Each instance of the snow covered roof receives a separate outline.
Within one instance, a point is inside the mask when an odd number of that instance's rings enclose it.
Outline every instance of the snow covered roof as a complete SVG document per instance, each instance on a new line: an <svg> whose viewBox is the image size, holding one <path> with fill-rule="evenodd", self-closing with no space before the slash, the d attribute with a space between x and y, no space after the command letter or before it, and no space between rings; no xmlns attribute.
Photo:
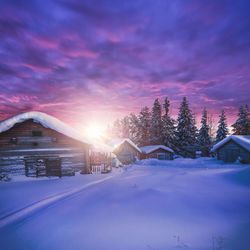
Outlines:
<svg viewBox="0 0 250 250"><path fill-rule="evenodd" d="M148 154L154 152L155 150L162 149L172 153L174 153L174 151L170 148L163 145L148 145L150 146L145 146L140 148L143 153Z"/></svg>
<svg viewBox="0 0 250 250"><path fill-rule="evenodd" d="M113 140L109 142L109 144L113 149L113 150L118 147L125 142L127 142L128 143L138 151L141 153L141 151L139 147L131 140L128 138L117 138L113 139Z"/></svg>
<svg viewBox="0 0 250 250"><path fill-rule="evenodd" d="M233 141L244 148L248 151L250 151L250 136L242 135L230 135L216 144L212 147L211 151L214 152L217 150L222 146L231 140Z"/></svg>
<svg viewBox="0 0 250 250"><path fill-rule="evenodd" d="M67 136L76 140L80 141L84 143L91 144L91 143L84 139L82 137L80 134L68 125L66 124L54 117L44 113L35 111L31 111L31 112L22 113L14 116L5 120L0 122L0 133L4 132L10 129L15 125L18 123L26 122L24 121L31 119L35 122L39 123L40 124L45 128L49 128Z"/></svg>

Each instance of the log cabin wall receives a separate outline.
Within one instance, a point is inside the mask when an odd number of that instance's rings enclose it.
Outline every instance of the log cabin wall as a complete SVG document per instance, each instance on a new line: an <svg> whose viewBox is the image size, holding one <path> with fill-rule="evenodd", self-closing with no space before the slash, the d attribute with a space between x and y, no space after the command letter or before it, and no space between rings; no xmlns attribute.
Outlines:
<svg viewBox="0 0 250 250"><path fill-rule="evenodd" d="M0 134L0 172L4 173L21 174L25 174L25 160L28 157L34 159L34 165L37 159L45 160L52 157L57 157L61 159L62 175L66 174L73 170L81 169L88 166L89 160L89 145L73 139L51 129L43 127L42 125L31 120L28 120L22 123L19 123L7 131Z"/></svg>
<svg viewBox="0 0 250 250"><path fill-rule="evenodd" d="M24 122L17 124L7 131L0 134L0 148L8 149L7 148L13 149L28 148L26 147L33 148L38 148L36 147L43 148L60 146L65 147L82 147L83 143L77 141L57 132L57 131L47 128L43 127L41 124L37 123L32 120L28 120ZM41 132L43 136L38 136L35 132ZM11 141L12 138L17 138L17 142ZM33 143L39 143L37 145Z"/></svg>
<svg viewBox="0 0 250 250"><path fill-rule="evenodd" d="M131 145L127 142L126 141L123 143L112 152L117 156L117 157L121 163L126 164L128 164L134 162L136 158L140 159L140 155L142 154Z"/></svg>
<svg viewBox="0 0 250 250"><path fill-rule="evenodd" d="M250 163L250 152L245 149L238 144L231 140L230 141L221 146L217 151L217 158L218 160L222 160L225 162L235 162L239 158L243 161L241 162Z"/></svg>
<svg viewBox="0 0 250 250"><path fill-rule="evenodd" d="M143 154L142 158L145 159L149 158L153 158L167 160L173 160L173 153L165 150L163 149L158 149L152 152L147 154ZM160 153L163 156L165 157L159 157Z"/></svg>

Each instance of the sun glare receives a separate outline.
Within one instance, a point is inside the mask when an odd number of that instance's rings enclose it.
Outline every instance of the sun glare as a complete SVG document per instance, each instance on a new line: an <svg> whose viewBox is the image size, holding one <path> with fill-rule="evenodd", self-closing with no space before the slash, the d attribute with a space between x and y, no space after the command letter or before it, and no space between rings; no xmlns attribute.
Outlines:
<svg viewBox="0 0 250 250"><path fill-rule="evenodd" d="M86 128L84 133L86 137L88 137L90 139L102 139L102 138L105 134L105 128L102 127L97 125L98 124L89 124Z"/></svg>

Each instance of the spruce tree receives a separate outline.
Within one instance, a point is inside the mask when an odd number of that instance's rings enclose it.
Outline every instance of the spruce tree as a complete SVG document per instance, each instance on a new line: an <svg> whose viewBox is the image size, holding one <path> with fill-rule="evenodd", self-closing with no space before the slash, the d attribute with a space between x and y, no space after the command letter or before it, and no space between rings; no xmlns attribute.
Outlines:
<svg viewBox="0 0 250 250"><path fill-rule="evenodd" d="M150 126L151 120L149 108L146 106L141 109L138 120L138 145L141 146L146 146L150 144Z"/></svg>
<svg viewBox="0 0 250 250"><path fill-rule="evenodd" d="M246 131L247 129L246 134L249 135L250 135L250 110L248 106L249 105L245 105L245 109L247 122L247 127Z"/></svg>
<svg viewBox="0 0 250 250"><path fill-rule="evenodd" d="M175 148L176 141L175 134L175 123L174 119L171 118L169 114L170 103L168 99L169 98L165 98L163 106L165 112L162 118L162 129L163 143L167 146L171 148Z"/></svg>
<svg viewBox="0 0 250 250"><path fill-rule="evenodd" d="M192 121L191 132L193 136L193 143L190 145L193 145L197 144L198 132L199 132L196 124L196 114L194 113L192 113Z"/></svg>
<svg viewBox="0 0 250 250"><path fill-rule="evenodd" d="M196 142L197 129L195 125L195 119L189 107L189 104L186 97L184 97L179 109L179 112L177 122L177 129L176 134L178 146L180 148L187 146L191 146L195 144Z"/></svg>
<svg viewBox="0 0 250 250"><path fill-rule="evenodd" d="M219 117L218 128L216 134L216 142L218 142L222 140L227 136L229 131L227 125L225 112L226 111L222 110L220 115Z"/></svg>
<svg viewBox="0 0 250 250"><path fill-rule="evenodd" d="M114 121L113 125L111 131L112 129L112 137L116 137L118 138L122 137L121 121L118 119Z"/></svg>
<svg viewBox="0 0 250 250"><path fill-rule="evenodd" d="M129 138L130 134L130 121L129 116L125 116L122 120L121 118L121 137L124 138Z"/></svg>
<svg viewBox="0 0 250 250"><path fill-rule="evenodd" d="M151 122L150 131L150 140L151 144L155 145L157 144L161 144L163 143L162 136L162 114L161 105L158 98L154 101L154 102L152 110Z"/></svg>
<svg viewBox="0 0 250 250"><path fill-rule="evenodd" d="M212 142L216 136L215 137L216 131L216 127L214 123L213 114L209 114L208 117L209 134L209 135L211 139Z"/></svg>
<svg viewBox="0 0 250 250"><path fill-rule="evenodd" d="M249 109L247 105L244 107L245 106L240 106L238 114L238 118L234 124L232 125L233 129L233 133L236 135L250 135L250 126Z"/></svg>
<svg viewBox="0 0 250 250"><path fill-rule="evenodd" d="M132 112L129 116L129 138L136 144L138 144L139 140L139 120L137 116L133 113Z"/></svg>
<svg viewBox="0 0 250 250"><path fill-rule="evenodd" d="M208 117L206 108L204 108L202 114L201 122L201 126L198 135L198 141L199 145L205 147L209 147L211 143L211 139L209 135L209 132Z"/></svg>

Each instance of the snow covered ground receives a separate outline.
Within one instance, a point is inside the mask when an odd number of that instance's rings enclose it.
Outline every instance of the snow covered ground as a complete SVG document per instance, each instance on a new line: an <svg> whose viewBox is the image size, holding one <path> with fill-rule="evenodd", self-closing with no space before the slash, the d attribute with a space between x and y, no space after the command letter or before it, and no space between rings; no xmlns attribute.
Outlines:
<svg viewBox="0 0 250 250"><path fill-rule="evenodd" d="M125 168L121 172L117 171L109 175L80 175L59 179L35 181L19 181L7 183L0 183L0 218L5 222L9 218L14 218L7 223L0 225L0 235L1 249L87 249L128 250L153 249L157 250L174 249L250 249L250 165L233 164L229 165L223 164L213 159L203 158L197 160L187 159L177 159L173 161L146 160ZM32 208L21 216L14 216L25 208ZM34 207L37 202L42 206ZM38 201L50 201L44 204ZM52 197L57 199L47 200Z"/></svg>

